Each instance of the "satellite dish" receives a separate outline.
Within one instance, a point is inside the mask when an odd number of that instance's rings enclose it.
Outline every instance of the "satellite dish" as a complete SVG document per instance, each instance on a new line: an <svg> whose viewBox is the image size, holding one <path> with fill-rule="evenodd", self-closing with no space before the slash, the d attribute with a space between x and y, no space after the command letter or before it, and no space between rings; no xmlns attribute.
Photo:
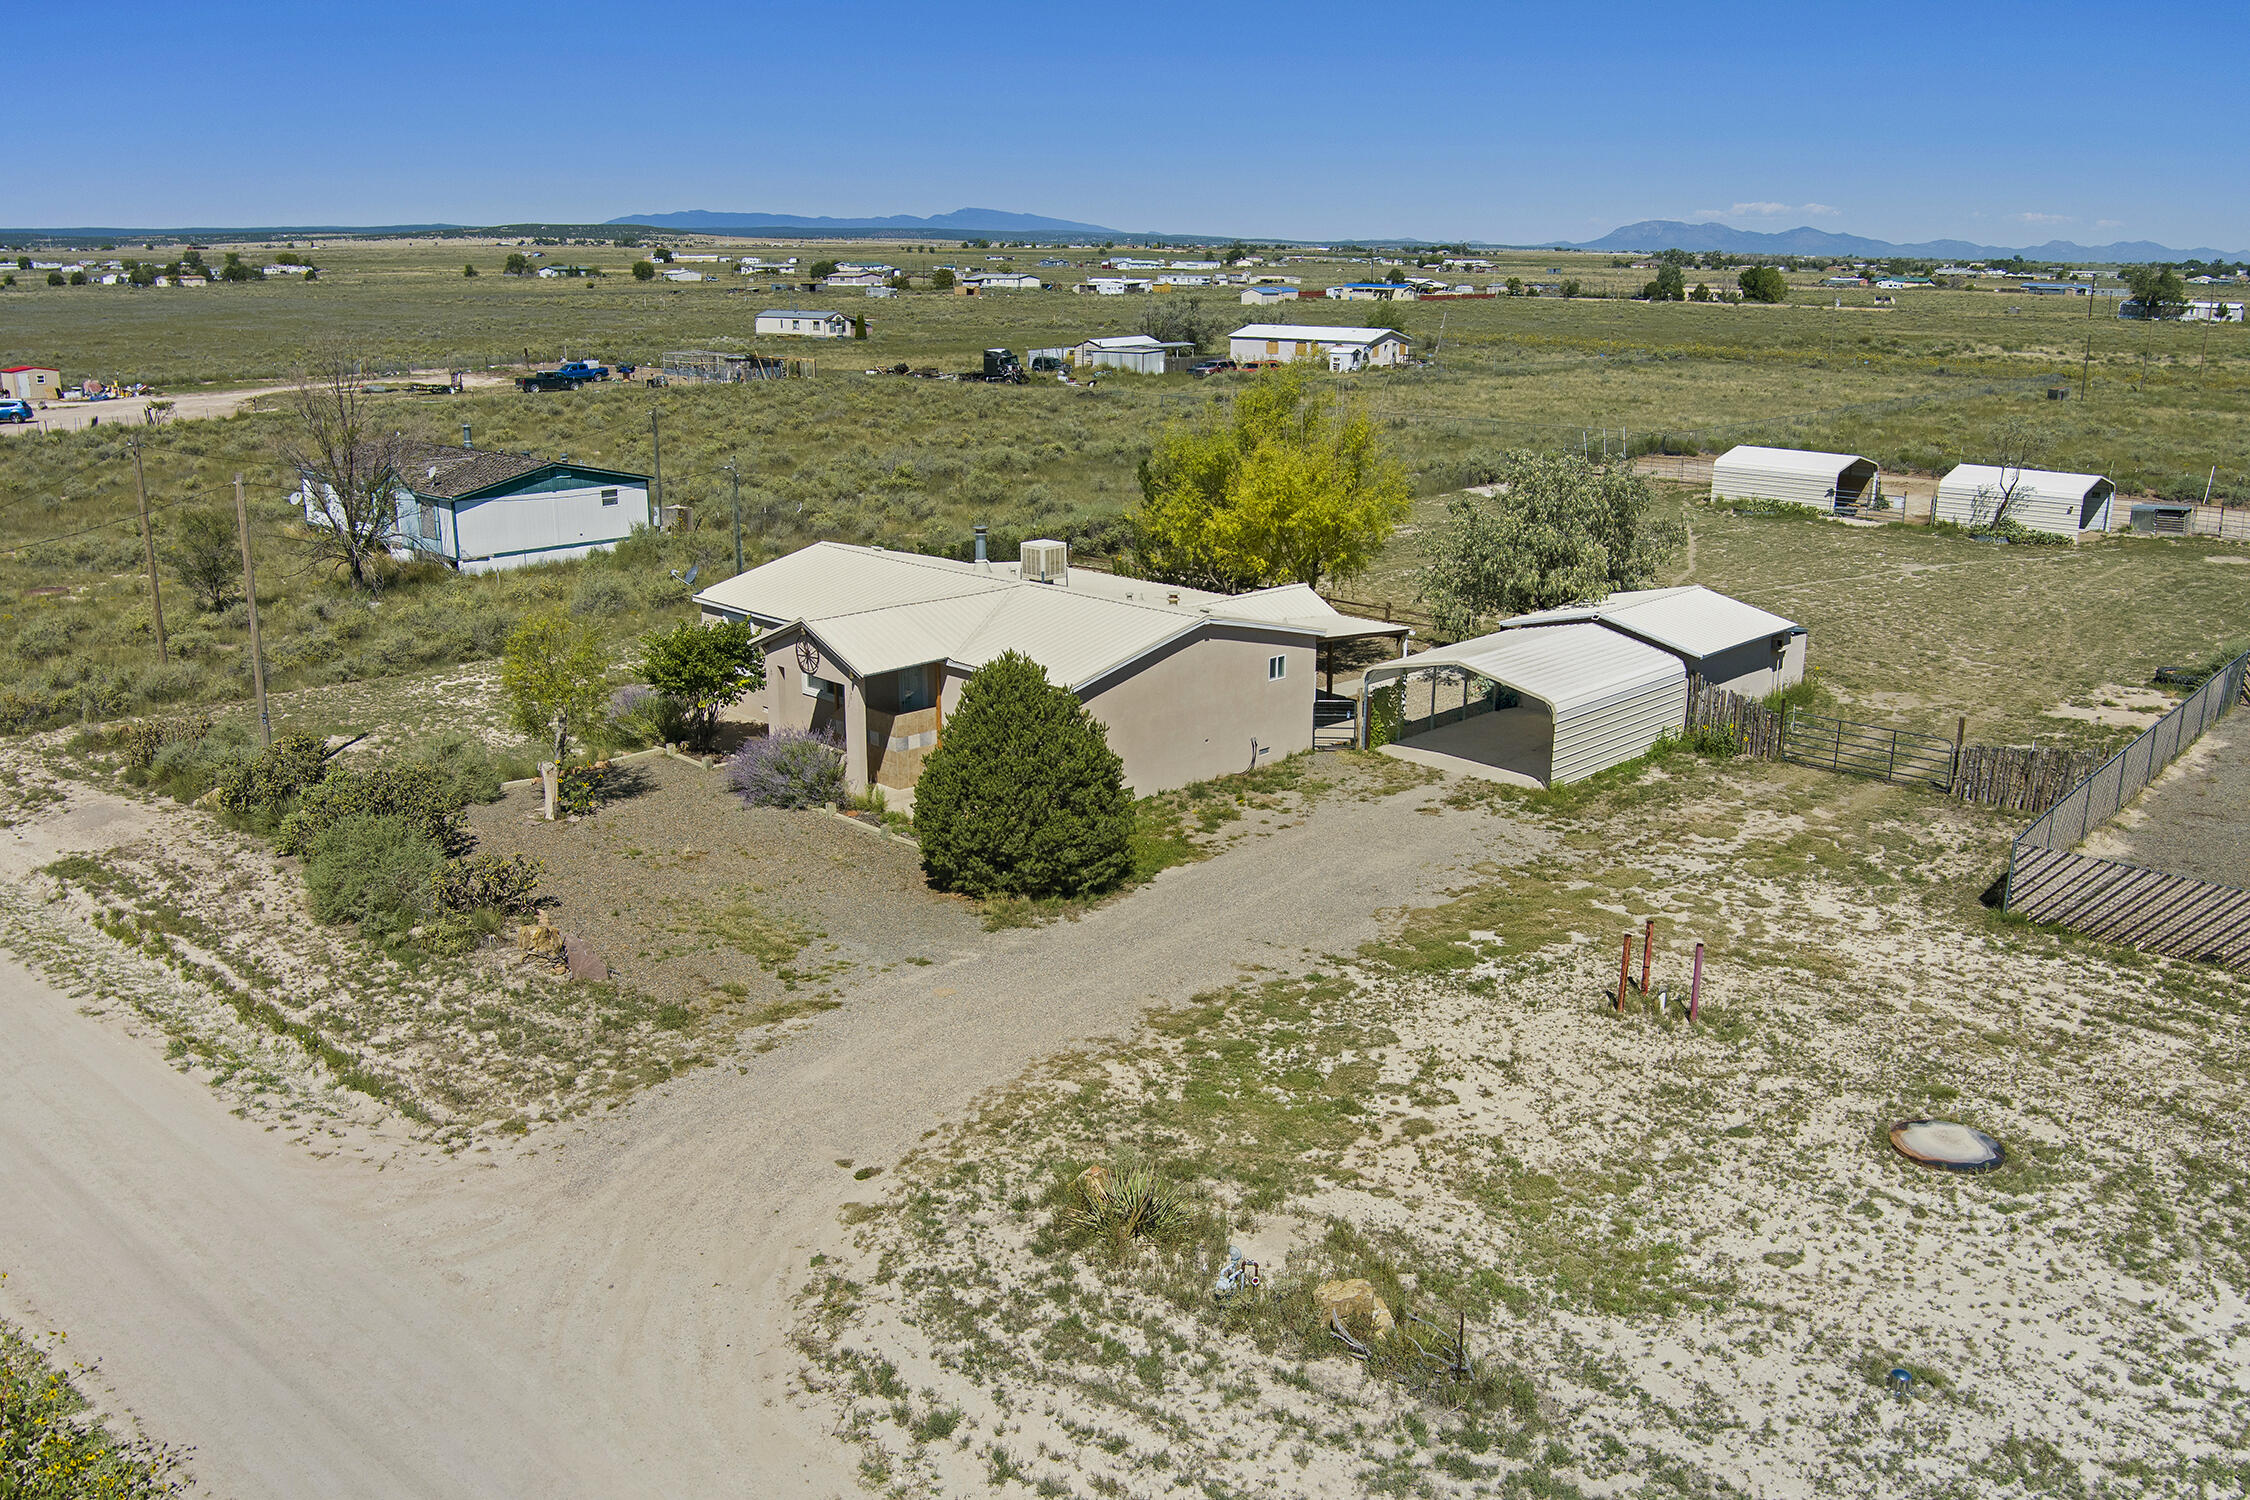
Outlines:
<svg viewBox="0 0 2250 1500"><path fill-rule="evenodd" d="M700 564L693 564L684 575L683 582L692 586L696 580L700 570Z"/></svg>

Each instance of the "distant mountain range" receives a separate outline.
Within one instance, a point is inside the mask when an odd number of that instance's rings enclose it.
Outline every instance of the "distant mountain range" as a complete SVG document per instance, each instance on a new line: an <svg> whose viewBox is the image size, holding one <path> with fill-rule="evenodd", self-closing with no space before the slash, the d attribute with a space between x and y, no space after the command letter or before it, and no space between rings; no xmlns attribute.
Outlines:
<svg viewBox="0 0 2250 1500"><path fill-rule="evenodd" d="M1129 238L1123 232L1092 224L991 209L965 208L948 213L924 217L905 215L853 218L746 212L718 212L703 210L623 216L608 223L706 232L783 231L798 233L894 233L915 235L970 236L1003 235L1113 239Z"/></svg>
<svg viewBox="0 0 2250 1500"><path fill-rule="evenodd" d="M1619 228L1596 240L1584 242L1548 242L1559 248L1606 252L1654 252L1668 249L1743 254L1868 258L1996 259L2019 254L2032 261L2126 263L2174 260L2238 260L2250 258L2250 253L2203 248L2176 250L2148 241L2119 242L2104 246L2084 246L2064 240L2026 247L2000 247L1959 240L1942 240L1904 244L1819 230L1806 226L1772 233L1736 229L1719 223L1646 220Z"/></svg>

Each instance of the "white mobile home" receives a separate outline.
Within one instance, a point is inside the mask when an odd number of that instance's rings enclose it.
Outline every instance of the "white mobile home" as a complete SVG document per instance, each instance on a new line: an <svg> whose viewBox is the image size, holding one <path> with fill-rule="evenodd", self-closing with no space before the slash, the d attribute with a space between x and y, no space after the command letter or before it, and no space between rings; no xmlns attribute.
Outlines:
<svg viewBox="0 0 2250 1500"><path fill-rule="evenodd" d="M1092 338L1072 348L1072 363L1080 369L1115 369L1144 374L1162 374L1166 372L1168 359L1184 358L1194 352L1194 344L1182 342L1164 342L1145 334Z"/></svg>
<svg viewBox="0 0 2250 1500"><path fill-rule="evenodd" d="M754 333L761 335L797 336L825 338L846 338L851 334L851 320L840 312L770 309L757 312L754 323Z"/></svg>
<svg viewBox="0 0 2250 1500"><path fill-rule="evenodd" d="M395 529L387 543L394 558L436 560L465 573L481 573L545 562L572 560L609 548L640 526L653 525L647 476L561 461L545 461L508 453L432 445L411 451L399 465L394 491ZM297 493L309 523L335 525L336 491L307 473Z"/></svg>
<svg viewBox="0 0 2250 1500"><path fill-rule="evenodd" d="M1713 500L1764 500L1800 505L1821 511L1851 510L1877 494L1877 466L1873 461L1857 455L1745 445L1738 445L1717 459L1713 468L1711 496Z"/></svg>
<svg viewBox="0 0 2250 1500"><path fill-rule="evenodd" d="M1348 368L1396 366L1407 362L1412 345L1405 335L1395 330L1283 324L1249 324L1235 330L1230 336L1229 357L1241 363L1284 362L1304 359L1326 361L1334 368L1340 351Z"/></svg>
<svg viewBox="0 0 2250 1500"><path fill-rule="evenodd" d="M2077 539L2085 532L2105 533L2110 527L2116 486L2104 476L1963 463L1940 479L1932 519L1972 527L1988 525L2001 515L2028 528Z"/></svg>

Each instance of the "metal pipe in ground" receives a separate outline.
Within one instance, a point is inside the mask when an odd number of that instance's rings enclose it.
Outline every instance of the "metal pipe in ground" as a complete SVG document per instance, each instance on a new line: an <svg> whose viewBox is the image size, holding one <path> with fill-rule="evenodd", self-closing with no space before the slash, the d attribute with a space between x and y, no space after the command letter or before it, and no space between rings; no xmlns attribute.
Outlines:
<svg viewBox="0 0 2250 1500"><path fill-rule="evenodd" d="M1625 1007L1625 998L1631 975L1632 941L1630 933L1624 936L1621 960L1621 971L1615 999L1615 1010L1621 1014Z"/></svg>
<svg viewBox="0 0 2250 1500"><path fill-rule="evenodd" d="M1649 991L1650 970L1655 920L1652 916L1645 922L1639 991L1644 997Z"/></svg>

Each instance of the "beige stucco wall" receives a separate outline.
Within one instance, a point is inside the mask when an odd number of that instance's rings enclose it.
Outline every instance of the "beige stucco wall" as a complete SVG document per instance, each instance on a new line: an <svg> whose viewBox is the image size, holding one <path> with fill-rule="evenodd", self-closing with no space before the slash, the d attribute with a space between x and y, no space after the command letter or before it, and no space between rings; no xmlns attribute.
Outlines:
<svg viewBox="0 0 2250 1500"><path fill-rule="evenodd" d="M1146 795L1222 775L1243 772L1311 748L1316 662L1314 644L1302 637L1220 626L1141 664L1135 671L1095 688L1085 699L1089 711L1106 725L1110 745L1123 759L1127 783L1136 795ZM1268 681L1268 659L1278 655L1287 659L1284 677Z"/></svg>

